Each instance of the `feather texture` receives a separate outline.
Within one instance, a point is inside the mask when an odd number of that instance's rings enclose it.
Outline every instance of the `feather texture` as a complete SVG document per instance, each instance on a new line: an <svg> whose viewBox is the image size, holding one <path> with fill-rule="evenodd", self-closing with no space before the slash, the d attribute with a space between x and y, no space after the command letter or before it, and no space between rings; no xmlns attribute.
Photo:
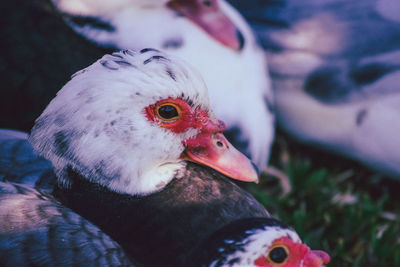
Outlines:
<svg viewBox="0 0 400 267"><path fill-rule="evenodd" d="M51 196L24 185L0 182L0 266L103 266L134 266L119 245L115 242L99 228L69 209L62 205Z"/></svg>

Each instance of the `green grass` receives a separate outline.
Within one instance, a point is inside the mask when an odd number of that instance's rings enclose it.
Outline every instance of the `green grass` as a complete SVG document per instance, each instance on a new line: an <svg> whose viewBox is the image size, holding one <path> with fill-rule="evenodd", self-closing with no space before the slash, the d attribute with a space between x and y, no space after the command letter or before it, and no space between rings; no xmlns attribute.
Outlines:
<svg viewBox="0 0 400 267"><path fill-rule="evenodd" d="M287 174L292 184L292 190L288 195L281 197L279 184L276 178L267 176L262 177L260 184L249 184L245 186L274 216L295 228L304 241L313 249L320 249L328 252L331 257L331 263L327 266L353 267L386 266L400 266L400 181L389 179L352 161L328 154L296 143L282 134L278 134L273 149L271 160L271 164Z"/></svg>

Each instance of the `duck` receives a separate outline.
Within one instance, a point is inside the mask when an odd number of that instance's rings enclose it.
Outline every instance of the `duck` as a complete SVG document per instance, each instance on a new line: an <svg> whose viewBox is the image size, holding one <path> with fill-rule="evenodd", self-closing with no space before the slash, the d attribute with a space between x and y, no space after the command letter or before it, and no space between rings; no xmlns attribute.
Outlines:
<svg viewBox="0 0 400 267"><path fill-rule="evenodd" d="M183 257L183 252L194 246L197 242L227 223L244 217L270 217L266 209L249 194L232 182L229 178L256 183L258 177L255 165L245 156L233 147L222 134L225 128L224 123L216 118L209 104L207 88L199 73L182 60L167 55L155 49L147 49L137 51L128 50L106 55L90 66L73 75L71 80L60 90L36 121L28 139L36 152L50 162L57 177L52 194L57 201L94 224L118 243L129 257L146 266L176 266Z"/></svg>
<svg viewBox="0 0 400 267"><path fill-rule="evenodd" d="M254 1L241 2L233 0L229 1L246 17L258 36L268 58L272 82L274 90L277 126L298 141L359 162L370 168L395 179L400 179L400 146L398 140L400 108L400 57L399 2L387 0L354 1L340 1L336 0L323 2L312 0L300 4L290 0L275 1L274 3Z"/></svg>
<svg viewBox="0 0 400 267"><path fill-rule="evenodd" d="M207 267L229 266L233 267L246 266L275 267L296 267L300 266L311 267L317 267L324 266L329 263L330 259L329 255L323 251L317 250L311 250L307 245L303 243L295 230L280 221L273 218L266 218L255 217L251 218L240 219L232 222L219 229L197 245L187 256L184 262L183 266Z"/></svg>
<svg viewBox="0 0 400 267"><path fill-rule="evenodd" d="M129 49L139 50L144 47L152 47L186 59L199 70L208 85L211 104L216 115L226 123L227 127L226 135L231 142L261 168L267 164L274 133L273 95L271 89L266 58L251 29L242 16L226 1L220 0L199 1L195 0L146 1L142 0L128 1L124 0L110 1L75 0L39 0L40 6L46 6L45 10L48 14L41 14L40 19L34 18L46 25L56 18L58 25L51 28L62 27L66 38L61 41L50 36L46 37L32 29L27 35L37 34L42 40L66 49L62 53L72 53L77 56L81 50L93 48L90 55L97 54L100 49L107 52L116 50ZM42 111L48 102L55 94L54 90L61 87L59 83L46 85L49 81L45 79L37 89L42 94L46 94L47 86L52 88L50 97L46 95L46 100L41 100L25 88L18 88L20 93L25 96L28 92L40 105L31 106L30 97L24 100L29 103L29 107L17 107L25 110L24 114L29 114L30 119L18 118L23 121L25 129L17 128L19 124L15 121L0 126L4 128L12 128L28 131L33 124L33 120L41 113L31 114L33 109ZM80 61L70 67L76 71L84 67L83 62L88 56L84 56ZM15 105L5 103L14 112L9 112L10 116L19 113ZM67 58L59 64L66 68L71 60ZM75 50L69 46L79 46L78 38L82 38L83 45ZM74 31L73 43L69 44L70 31ZM54 49L46 52L46 56L53 57ZM14 12L18 12L21 7L16 4ZM35 75L36 80L32 81L37 84L40 77ZM56 64L51 71L57 70ZM35 36L32 42L39 38ZM16 91L10 89L10 94ZM11 34L7 31L4 36ZM12 67L16 63L11 61ZM24 105L20 101L18 106ZM38 54L37 50L32 53Z"/></svg>

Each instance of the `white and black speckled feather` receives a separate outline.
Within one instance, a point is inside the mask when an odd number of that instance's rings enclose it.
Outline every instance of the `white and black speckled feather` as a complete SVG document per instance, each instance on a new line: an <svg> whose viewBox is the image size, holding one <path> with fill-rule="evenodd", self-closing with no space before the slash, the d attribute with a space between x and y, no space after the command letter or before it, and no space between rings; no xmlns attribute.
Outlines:
<svg viewBox="0 0 400 267"><path fill-rule="evenodd" d="M154 49L144 49L139 52L134 52L129 50L105 56L87 68L73 75L72 79L62 88L37 120L29 139L35 149L43 156L52 162L61 184L68 187L68 178L65 173L66 168L70 167L88 179L99 183L120 192L141 195L161 190L157 185L161 183L165 185L184 164L179 158L183 150L182 141L194 136L198 132L193 128L179 134L175 134L149 121L144 114L144 108L162 99L179 97L207 111L212 120L217 121L209 106L207 88L198 73L182 61L168 56Z"/></svg>

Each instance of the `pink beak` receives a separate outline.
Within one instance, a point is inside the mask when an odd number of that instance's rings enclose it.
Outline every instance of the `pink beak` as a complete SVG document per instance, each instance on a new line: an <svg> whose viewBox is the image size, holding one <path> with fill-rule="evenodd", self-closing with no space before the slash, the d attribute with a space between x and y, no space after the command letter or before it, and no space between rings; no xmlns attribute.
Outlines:
<svg viewBox="0 0 400 267"><path fill-rule="evenodd" d="M218 171L233 179L249 182L258 182L258 175L254 166L248 158L240 152L231 144L229 142L222 133L201 133L192 139L186 140L184 144L186 147L185 151L182 157L183 159L205 165Z"/></svg>
<svg viewBox="0 0 400 267"><path fill-rule="evenodd" d="M309 267L319 267L324 266L330 262L330 258L328 254L326 252L318 250L310 250L306 255L304 261L304 266Z"/></svg>
<svg viewBox="0 0 400 267"><path fill-rule="evenodd" d="M219 5L218 0L210 0L206 1L202 0L172 0L167 3L168 7L182 14L205 31L207 33L216 40L226 46L239 51L244 45L244 40L243 36L230 19L224 14Z"/></svg>

